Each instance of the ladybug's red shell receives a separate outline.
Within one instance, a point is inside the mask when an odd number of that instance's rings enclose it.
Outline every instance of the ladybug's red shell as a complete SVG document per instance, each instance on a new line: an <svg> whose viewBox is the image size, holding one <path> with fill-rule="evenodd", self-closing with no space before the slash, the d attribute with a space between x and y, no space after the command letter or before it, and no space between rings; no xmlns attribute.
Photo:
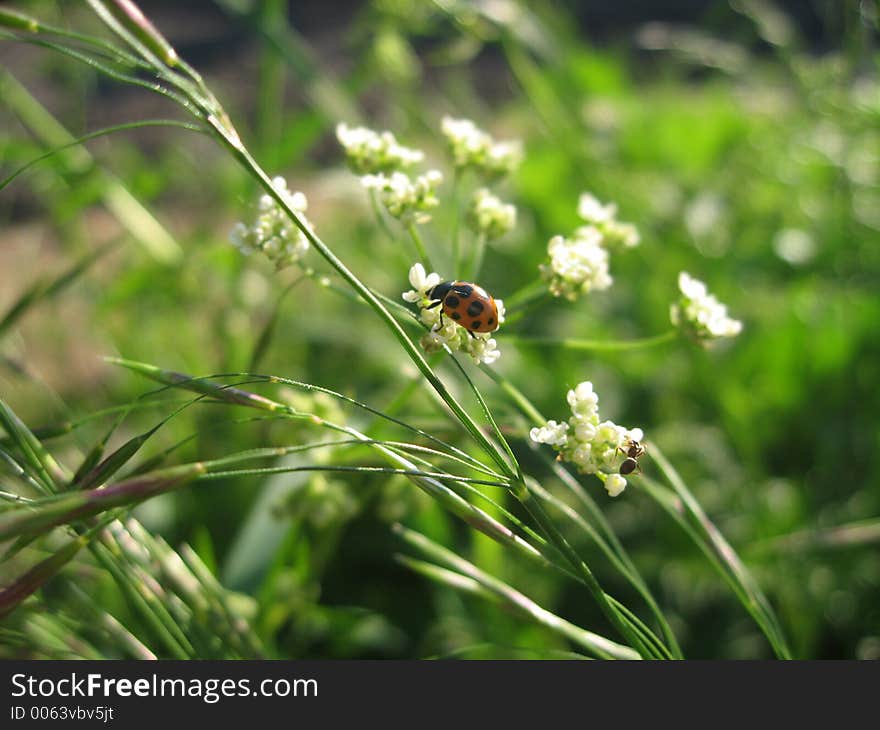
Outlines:
<svg viewBox="0 0 880 730"><path fill-rule="evenodd" d="M437 285L429 295L441 302L442 313L469 331L478 333L491 332L498 328L498 317L497 306L493 298L481 287L473 283L456 281Z"/></svg>

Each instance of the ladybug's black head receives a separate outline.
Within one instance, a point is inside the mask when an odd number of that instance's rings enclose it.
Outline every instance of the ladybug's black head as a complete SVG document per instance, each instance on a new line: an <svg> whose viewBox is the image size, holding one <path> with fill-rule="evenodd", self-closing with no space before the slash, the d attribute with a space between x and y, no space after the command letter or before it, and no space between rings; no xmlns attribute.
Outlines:
<svg viewBox="0 0 880 730"><path fill-rule="evenodd" d="M433 301L443 301L455 282L441 282L428 291L428 297Z"/></svg>

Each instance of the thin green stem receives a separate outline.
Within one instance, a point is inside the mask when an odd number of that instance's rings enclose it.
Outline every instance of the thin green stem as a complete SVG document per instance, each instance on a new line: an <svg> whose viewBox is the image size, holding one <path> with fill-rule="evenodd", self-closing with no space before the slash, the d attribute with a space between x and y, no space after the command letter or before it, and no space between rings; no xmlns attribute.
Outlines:
<svg viewBox="0 0 880 730"><path fill-rule="evenodd" d="M540 607L532 601L500 580L484 572L469 562L418 533L397 525L394 529L406 542L439 562L444 563L457 572L475 581L481 586L523 610L541 623L557 630L565 626L568 637L589 648L600 657L633 660L640 658L630 647L626 647L591 632L578 628L579 636L575 636L569 629L577 628L559 617Z"/></svg>
<svg viewBox="0 0 880 730"><path fill-rule="evenodd" d="M407 226L407 230L415 246L418 255L421 261L429 272L435 270L431 262L422 238L415 223L411 223Z"/></svg>
<svg viewBox="0 0 880 730"><path fill-rule="evenodd" d="M373 213L377 223L388 238L392 243L396 243L397 239L382 211L376 193L375 189L371 188L367 191Z"/></svg>
<svg viewBox="0 0 880 730"><path fill-rule="evenodd" d="M453 176L451 196L451 203L453 207L453 218L451 232L451 243L453 263L453 277L457 278L460 274L461 257L460 244L460 225L461 215L459 199L462 173L456 166Z"/></svg>
<svg viewBox="0 0 880 730"><path fill-rule="evenodd" d="M530 290L527 296L520 297L517 302L516 299L510 304L507 299L504 300L505 308L509 312L506 316L505 325L509 327L525 317L535 309L545 304L551 300L552 296L543 283L539 282L542 285Z"/></svg>
<svg viewBox="0 0 880 730"><path fill-rule="evenodd" d="M153 120L145 120L121 124L103 128L77 138L67 143L57 147L33 159L0 181L0 190L6 187L17 177L38 163L69 148L76 147L87 141L116 132L151 126L163 126L176 127L204 133L208 131L205 127L193 123L164 119L155 119Z"/></svg>
<svg viewBox="0 0 880 730"><path fill-rule="evenodd" d="M519 307L547 292L547 288L546 283L540 280L533 280L509 296L505 297L505 304L511 309Z"/></svg>
<svg viewBox="0 0 880 730"><path fill-rule="evenodd" d="M506 488L510 486L505 482L501 482L460 476L443 472L429 472L413 469L402 469L386 467L368 466L326 465L310 465L291 467L263 467L227 470L206 473L197 478L197 482L237 476L278 474L283 473L317 472L400 475L405 476L434 479L440 481L451 481ZM209 466L210 462L203 462Z"/></svg>
<svg viewBox="0 0 880 730"><path fill-rule="evenodd" d="M482 267L487 241L485 233L481 233L476 237L475 248L471 268L471 274L470 278L475 281L479 280L480 272Z"/></svg>
<svg viewBox="0 0 880 730"><path fill-rule="evenodd" d="M550 542L559 550L581 578L611 625L635 647L644 658L658 658L655 651L645 642L626 616L613 606L612 599L602 588L592 571L572 547L534 497L524 482L520 482L513 485L515 496L536 522Z"/></svg>
<svg viewBox="0 0 880 730"><path fill-rule="evenodd" d="M655 336L631 340L602 340L567 338L536 337L517 335L507 335L506 340L511 343L523 346L547 346L580 351L625 351L649 348L675 341L679 335L678 330L673 329Z"/></svg>

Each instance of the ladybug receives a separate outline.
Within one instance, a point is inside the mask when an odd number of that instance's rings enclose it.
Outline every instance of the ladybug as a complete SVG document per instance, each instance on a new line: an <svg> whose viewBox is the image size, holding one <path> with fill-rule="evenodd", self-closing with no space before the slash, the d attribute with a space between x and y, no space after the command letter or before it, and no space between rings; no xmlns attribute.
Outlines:
<svg viewBox="0 0 880 730"><path fill-rule="evenodd" d="M432 302L427 308L442 306L440 319L441 323L444 314L463 327L474 337L474 333L492 332L498 328L498 314L496 302L484 289L473 283L456 281L439 283L427 293Z"/></svg>

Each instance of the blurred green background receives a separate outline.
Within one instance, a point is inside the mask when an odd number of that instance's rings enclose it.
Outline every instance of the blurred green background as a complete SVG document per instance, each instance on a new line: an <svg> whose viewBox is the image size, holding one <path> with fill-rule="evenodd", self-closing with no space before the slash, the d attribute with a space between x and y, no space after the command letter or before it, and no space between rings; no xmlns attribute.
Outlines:
<svg viewBox="0 0 880 730"><path fill-rule="evenodd" d="M552 302L519 321L510 332L551 337L629 339L665 332L680 270L701 278L745 325L740 337L706 350L681 342L639 351L598 353L506 344L497 367L550 417L564 417L566 389L592 379L608 418L643 428L675 464L776 606L796 657L880 659L880 92L876 4L869 2L706 2L606 3L424 2L393 0L338 3L220 0L215 3L141 2L143 9L219 94L257 160L309 196L309 215L323 238L366 283L395 300L407 288L408 253L377 230L357 178L346 170L332 130L339 120L389 130L443 167L442 115L469 117L497 136L524 139L526 162L500 190L520 208L518 228L490 249L481 284L503 299L535 279L550 237L577 227L577 197L585 190L619 205L621 219L638 224L643 244L612 258L613 287L573 303ZM57 154L0 191L0 313L42 275L58 274L104 244L112 247L84 275L1 334L0 393L32 428L70 420L134 398L151 385L100 360L113 354L195 374L245 371L282 291L297 275L240 255L227 241L232 224L248 216L256 191L251 181L208 140L179 130L154 128L89 141L90 156ZM602 628L603 618L577 586L507 557L500 547L468 531L402 478L295 475L219 481L151 500L134 513L172 545L188 541L228 587L250 597L261 633L280 657L543 657L571 648L563 640L512 615L418 577L392 561L401 546L388 527L395 520L420 529L579 625ZM687 657L770 657L768 643L703 558L637 485L610 501L598 481L585 478L669 615ZM381 409L393 402L413 373L400 348L365 308L307 281L288 292L278 307L275 335L256 369L333 388ZM171 105L136 88L117 85L43 49L0 44L0 159L4 176L60 142L47 114L74 135L140 118L180 116ZM206 458L299 437L291 424L245 422L207 406L189 410L157 435L151 454L197 432L178 458ZM118 186L127 188L179 244L179 256L157 261L149 227L119 225ZM405 408L406 419L437 435L454 436L424 384ZM73 465L113 419L98 418L52 447ZM425 235L442 272L452 210L447 195ZM96 25L76 3L17 4L63 24ZM588 544L577 544L610 593L631 594ZM473 371L502 424L516 425L511 408L485 377ZM156 422L159 412L133 413L116 436L120 442ZM128 610L109 582L95 579L95 591L118 616ZM516 429L513 443L531 473L544 473ZM63 611L66 595L50 582L43 600ZM339 405L309 396L311 407L339 414ZM338 420L364 425L364 415L346 411Z"/></svg>

